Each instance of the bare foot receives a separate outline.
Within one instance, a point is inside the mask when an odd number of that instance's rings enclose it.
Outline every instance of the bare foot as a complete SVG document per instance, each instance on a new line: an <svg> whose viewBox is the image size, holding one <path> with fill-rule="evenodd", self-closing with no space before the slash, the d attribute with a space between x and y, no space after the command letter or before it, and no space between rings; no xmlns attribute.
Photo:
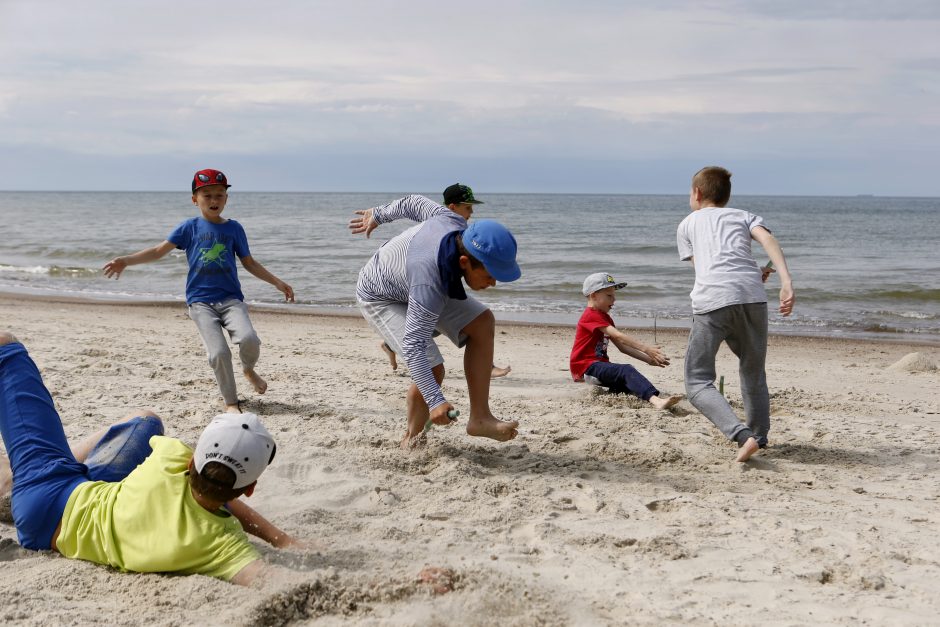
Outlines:
<svg viewBox="0 0 940 627"><path fill-rule="evenodd" d="M759 450L759 446L757 440L751 436L740 448L736 460L738 462L745 462L755 453Z"/></svg>
<svg viewBox="0 0 940 627"><path fill-rule="evenodd" d="M507 421L499 420L491 415L484 418L476 418L471 416L468 422L467 429L468 435L480 437L485 437L503 442L513 439L518 435L518 421Z"/></svg>
<svg viewBox="0 0 940 627"><path fill-rule="evenodd" d="M243 371L245 376L252 385L257 394L263 395L266 391L268 386L265 380L260 377L253 369L246 369Z"/></svg>
<svg viewBox="0 0 940 627"><path fill-rule="evenodd" d="M235 404L233 405L225 405L223 413L231 413L238 414L242 413L239 405Z"/></svg>
<svg viewBox="0 0 940 627"><path fill-rule="evenodd" d="M411 435L410 433L406 432L400 443L400 447L403 451L410 452L422 448L427 445L427 439L425 434L423 431L416 435Z"/></svg>
<svg viewBox="0 0 940 627"><path fill-rule="evenodd" d="M511 372L511 365L504 368L496 367L498 366L493 365L491 373L491 378L496 378L503 377L507 375Z"/></svg>
<svg viewBox="0 0 940 627"><path fill-rule="evenodd" d="M391 366L393 370L397 370L398 366L396 353L383 341L380 346L383 351L387 356L389 360Z"/></svg>
<svg viewBox="0 0 940 627"><path fill-rule="evenodd" d="M668 409L676 404L684 398L684 395L672 395L666 398L663 398L655 395L649 398L649 402L656 408L662 410Z"/></svg>

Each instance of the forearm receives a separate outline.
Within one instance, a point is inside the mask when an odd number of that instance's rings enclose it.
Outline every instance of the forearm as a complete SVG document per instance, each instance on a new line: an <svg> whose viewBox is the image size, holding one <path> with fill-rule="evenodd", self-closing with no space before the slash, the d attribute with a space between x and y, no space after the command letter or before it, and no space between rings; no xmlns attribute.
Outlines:
<svg viewBox="0 0 940 627"><path fill-rule="evenodd" d="M621 352L646 363L652 364L652 360L648 354L642 350L633 347L628 345L620 345L615 342L615 344Z"/></svg>
<svg viewBox="0 0 940 627"><path fill-rule="evenodd" d="M127 266L136 265L152 262L160 259L166 254L160 245L151 247L147 248L132 254L120 257Z"/></svg>
<svg viewBox="0 0 940 627"><path fill-rule="evenodd" d="M281 547L290 542L291 538L286 532L281 530L238 498L226 504L230 513L238 519L246 532L263 540L276 547Z"/></svg>
<svg viewBox="0 0 940 627"><path fill-rule="evenodd" d="M374 208L372 218L380 225L404 218L417 222L422 222L447 210L447 209L425 197L418 195L411 195L388 204Z"/></svg>
<svg viewBox="0 0 940 627"><path fill-rule="evenodd" d="M752 238L756 240L762 246L775 267L774 268L779 277L784 288L789 289L791 285L791 278L787 264L782 250L777 240L765 227L758 226L751 230Z"/></svg>
<svg viewBox="0 0 940 627"><path fill-rule="evenodd" d="M276 286L282 281L266 269L263 265L252 258L250 259L246 258L242 260L243 267L254 276L272 285Z"/></svg>

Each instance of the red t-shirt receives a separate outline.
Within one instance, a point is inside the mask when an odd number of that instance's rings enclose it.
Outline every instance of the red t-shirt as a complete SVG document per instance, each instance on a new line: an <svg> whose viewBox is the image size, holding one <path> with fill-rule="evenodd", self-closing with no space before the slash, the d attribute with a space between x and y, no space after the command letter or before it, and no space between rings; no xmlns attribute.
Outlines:
<svg viewBox="0 0 940 627"><path fill-rule="evenodd" d="M596 361L609 362L607 351L609 339L601 330L615 324L609 314L587 307L578 322L573 346L570 357L570 370L575 382L583 379L584 372Z"/></svg>

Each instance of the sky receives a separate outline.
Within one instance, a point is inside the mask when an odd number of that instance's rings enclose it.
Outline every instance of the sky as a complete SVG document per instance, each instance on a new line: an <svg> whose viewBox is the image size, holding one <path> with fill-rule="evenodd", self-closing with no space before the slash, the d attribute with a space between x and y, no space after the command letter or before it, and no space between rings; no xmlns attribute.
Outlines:
<svg viewBox="0 0 940 627"><path fill-rule="evenodd" d="M690 176L703 165L724 165L734 173L735 194L940 196L940 3L936 0L662 0L650 1L473 0L216 1L0 0L0 190L186 190L196 168L224 169L235 191L434 191L458 180L486 192L687 194Z"/></svg>

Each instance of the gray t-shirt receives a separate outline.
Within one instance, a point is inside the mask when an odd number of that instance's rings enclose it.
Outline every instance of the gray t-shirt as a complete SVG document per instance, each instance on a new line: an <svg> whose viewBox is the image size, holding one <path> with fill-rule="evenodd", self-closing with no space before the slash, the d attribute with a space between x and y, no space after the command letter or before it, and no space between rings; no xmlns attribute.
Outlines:
<svg viewBox="0 0 940 627"><path fill-rule="evenodd" d="M691 296L693 313L702 314L735 304L767 303L767 296L761 279L762 273L751 252L752 231L755 227L764 226L762 218L748 212L732 208L709 207L694 211L681 222L677 231L677 243L680 259L684 261L694 257L695 281Z"/></svg>

